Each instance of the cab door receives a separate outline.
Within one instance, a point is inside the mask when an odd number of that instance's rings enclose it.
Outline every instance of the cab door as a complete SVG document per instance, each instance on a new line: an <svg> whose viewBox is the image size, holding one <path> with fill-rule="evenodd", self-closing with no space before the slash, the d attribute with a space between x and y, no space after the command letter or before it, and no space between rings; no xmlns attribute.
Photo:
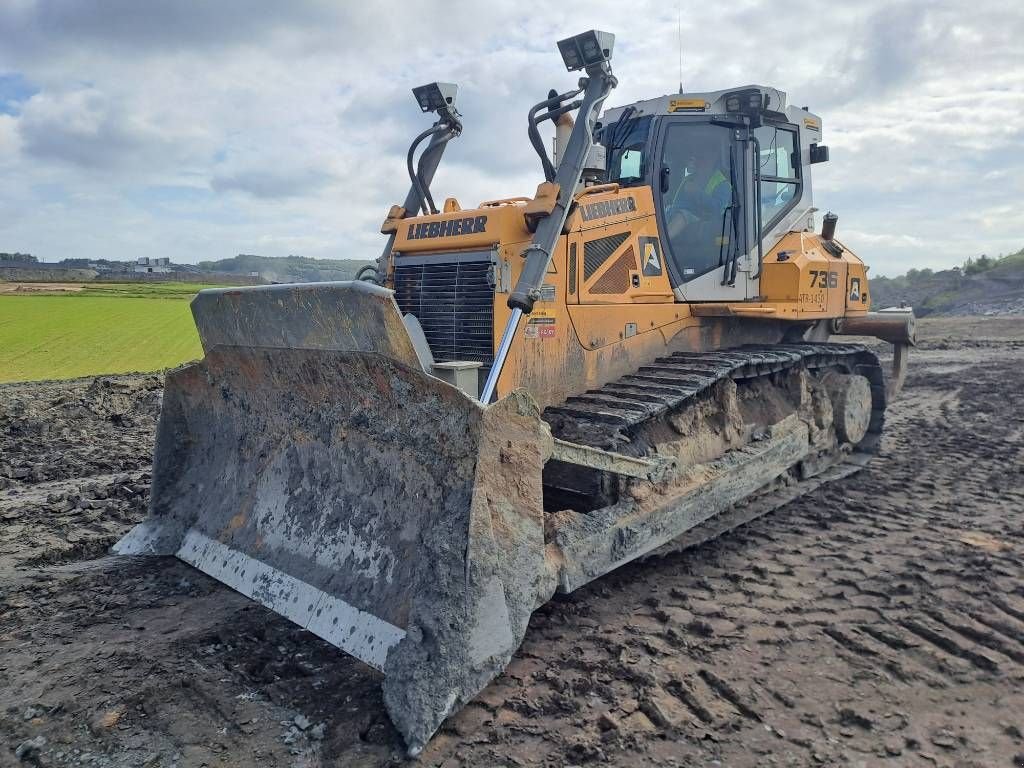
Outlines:
<svg viewBox="0 0 1024 768"><path fill-rule="evenodd" d="M737 127L714 124L706 119L670 117L662 119L655 151L657 160L653 183L659 230L665 246L667 267L678 299L688 302L742 300L746 298L749 279L748 236L749 225L745 202L749 195L747 179L751 178L749 145Z"/></svg>

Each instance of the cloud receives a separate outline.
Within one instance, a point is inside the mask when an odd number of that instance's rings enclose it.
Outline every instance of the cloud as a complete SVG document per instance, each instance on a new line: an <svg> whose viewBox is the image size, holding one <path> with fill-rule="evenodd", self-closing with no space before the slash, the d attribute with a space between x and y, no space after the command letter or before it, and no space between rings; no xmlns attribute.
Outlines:
<svg viewBox="0 0 1024 768"><path fill-rule="evenodd" d="M329 21L332 15L327 4L281 3L270 0L148 0L144 3L127 0L86 0L72 4L58 0L31 0L7 3L0 7L0 35L14 51L27 57L42 54L43 42L48 52L75 49L112 48L122 53L136 51L149 55L156 51L173 51L215 48L239 42L260 43L289 29L301 29Z"/></svg>
<svg viewBox="0 0 1024 768"><path fill-rule="evenodd" d="M25 153L36 160L62 162L88 169L124 166L143 160L149 162L157 161L168 149L158 133L124 112L120 107L95 89L84 89L68 93L53 95L42 93L35 96L25 104L18 123L18 131Z"/></svg>
<svg viewBox="0 0 1024 768"><path fill-rule="evenodd" d="M388 207L406 196L405 152L412 137L430 123L412 102L411 87L436 79L458 82L466 131L448 147L436 180L435 198L456 195L465 207L490 198L532 193L540 179L539 164L526 139L526 111L551 88L566 89L576 80L562 68L553 42L590 26L616 32L615 70L620 81L609 106L676 91L678 80L677 7L655 2L439 2L408 3L383 17L377 6L318 1L282 3L266 0L105 0L9 0L0 9L0 121L0 250L30 251L44 258L165 256L191 262L247 252L374 258L384 243L377 229ZM1011 4L995 0L890 3L878 0L829 7L803 0L782 4L748 0L737 5L689 4L682 15L683 81L689 90L714 89L755 82L776 86L821 114L832 161L814 168L815 204L839 212L844 240L868 261L895 273L911 266L949 266L977 253L1015 250L1024 244L1024 220L1013 204L1024 192L1024 64L1024 20Z"/></svg>
<svg viewBox="0 0 1024 768"><path fill-rule="evenodd" d="M286 169L256 168L225 175L215 175L210 182L212 189L217 192L241 191L261 199L273 199L304 196L316 192L327 184L331 179L330 175L319 169L307 168L290 170Z"/></svg>

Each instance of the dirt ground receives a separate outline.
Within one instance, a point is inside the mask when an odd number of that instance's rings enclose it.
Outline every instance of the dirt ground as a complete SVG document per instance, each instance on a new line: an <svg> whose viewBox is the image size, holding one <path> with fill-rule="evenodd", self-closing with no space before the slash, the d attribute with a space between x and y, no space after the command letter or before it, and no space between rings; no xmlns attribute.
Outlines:
<svg viewBox="0 0 1024 768"><path fill-rule="evenodd" d="M1008 768L1024 762L1024 318L924 320L905 391L892 407L882 452L865 471L817 491L713 542L645 564L629 566L539 610L509 670L444 727L420 758L423 766L929 766ZM176 560L106 557L107 548L145 512L160 379L136 376L0 386L0 765L177 766L368 766L402 764L402 748L382 706L379 674Z"/></svg>
<svg viewBox="0 0 1024 768"><path fill-rule="evenodd" d="M74 293L82 291L83 285L79 283L16 282L0 282L0 294L63 293Z"/></svg>

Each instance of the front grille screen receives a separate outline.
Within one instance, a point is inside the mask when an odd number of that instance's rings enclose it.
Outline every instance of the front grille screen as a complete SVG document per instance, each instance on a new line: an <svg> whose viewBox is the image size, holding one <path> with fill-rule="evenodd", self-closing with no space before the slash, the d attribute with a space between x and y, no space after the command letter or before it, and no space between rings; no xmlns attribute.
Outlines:
<svg viewBox="0 0 1024 768"><path fill-rule="evenodd" d="M398 256L394 270L395 298L403 314L412 313L421 325L434 357L437 362L473 361L482 363L485 370L493 361L493 317L494 295L491 259L444 261L442 257L407 259Z"/></svg>

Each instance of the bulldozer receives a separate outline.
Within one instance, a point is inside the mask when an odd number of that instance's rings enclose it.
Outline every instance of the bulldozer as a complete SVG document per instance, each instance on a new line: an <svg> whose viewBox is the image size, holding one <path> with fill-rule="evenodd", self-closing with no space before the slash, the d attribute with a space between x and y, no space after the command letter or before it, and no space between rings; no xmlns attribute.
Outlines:
<svg viewBox="0 0 1024 768"><path fill-rule="evenodd" d="M872 312L866 265L836 237L837 217L829 212L816 224L811 168L830 159L819 115L787 103L786 93L764 85L672 94L613 108L603 106L617 83L611 67L614 35L591 30L556 44L573 86L551 92L528 111L527 132L544 176L533 196L498 198L465 208L452 196L436 206L432 182L446 149L463 131L455 84L433 83L412 90L420 110L434 120L408 148L408 196L385 215L383 252L351 281L201 290L191 304L205 358L169 372L156 435L150 515L114 547L119 554L174 555L382 672L383 700L411 755L417 755L442 723L500 674L524 639L531 613L559 593L569 593L622 565L717 535L814 488L857 471L878 451L887 402L901 387L915 327L912 311ZM841 336L870 336L893 345L892 369L887 374L871 344L834 341ZM539 129L554 124L554 145L546 144Z"/></svg>

